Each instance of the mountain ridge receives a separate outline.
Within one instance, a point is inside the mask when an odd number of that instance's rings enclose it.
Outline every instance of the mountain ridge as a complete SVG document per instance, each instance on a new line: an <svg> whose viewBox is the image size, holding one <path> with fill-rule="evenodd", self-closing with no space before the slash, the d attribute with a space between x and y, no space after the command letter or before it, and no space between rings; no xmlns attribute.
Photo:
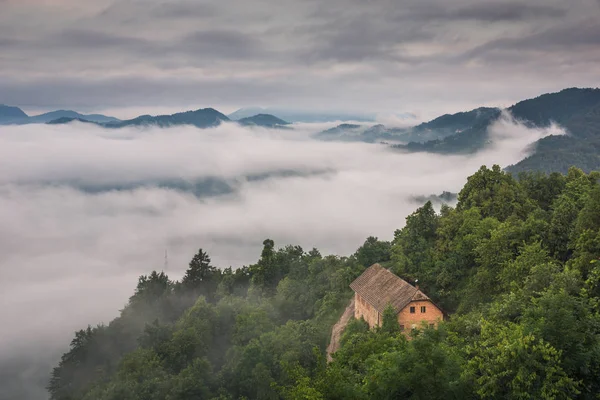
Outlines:
<svg viewBox="0 0 600 400"><path fill-rule="evenodd" d="M200 109L181 112L173 114L169 114L153 116L149 115L143 115L132 119L111 123L104 124L105 127L112 128L119 128L129 126L142 126L153 125L161 127L166 127L178 125L191 125L202 128L217 126L224 122L231 121L228 117L213 108Z"/></svg>
<svg viewBox="0 0 600 400"><path fill-rule="evenodd" d="M293 110L281 108L269 107L247 107L239 109L227 115L232 120L238 120L254 116L258 114L270 114L291 123L296 123L300 122L309 123L325 122L344 121L373 122L376 120L375 114L362 113L340 112L326 111L318 112L303 110Z"/></svg>
<svg viewBox="0 0 600 400"><path fill-rule="evenodd" d="M236 123L243 126L258 126L270 128L289 129L290 123L269 114L260 114L237 121L231 121L227 116L213 108L206 108L202 109L192 110L178 113L153 116L151 115L143 115L127 120L106 122L102 123L84 118L66 117L61 117L45 123L53 125L67 124L75 121L83 123L91 123L102 127L116 129L131 126L150 126L167 127L183 125L191 125L203 129L217 126L224 122L229 122Z"/></svg>
<svg viewBox="0 0 600 400"><path fill-rule="evenodd" d="M253 116L240 119L235 122L245 126L258 126L274 128L282 128L291 123L270 114L258 114Z"/></svg>
<svg viewBox="0 0 600 400"><path fill-rule="evenodd" d="M71 110L57 110L31 116L18 107L12 106L0 105L0 125L13 124L19 125L39 123L48 123L59 119L66 118L85 120L92 122L99 123L116 122L121 120L117 118L100 114L84 114Z"/></svg>

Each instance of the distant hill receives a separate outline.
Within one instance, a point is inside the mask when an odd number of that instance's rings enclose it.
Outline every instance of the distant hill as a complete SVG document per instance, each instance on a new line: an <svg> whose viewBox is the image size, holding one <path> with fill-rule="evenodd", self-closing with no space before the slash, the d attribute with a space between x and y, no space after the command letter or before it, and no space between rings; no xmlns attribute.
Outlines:
<svg viewBox="0 0 600 400"><path fill-rule="evenodd" d="M546 128L552 123L557 123L568 132L568 136L552 136L539 140L535 145L535 152L529 157L514 165L507 167L508 171L515 173L527 171L558 172L566 173L569 167L574 165L588 172L592 170L600 170L600 89L587 89L571 88L519 102L507 109L515 119L532 128ZM470 111L444 115L416 126L405 128L387 128L382 125L342 124L314 135L315 139L343 141L382 142L390 143L394 148L412 152L428 152L444 154L468 154L478 151L490 142L489 127L501 117L502 109L481 107Z"/></svg>
<svg viewBox="0 0 600 400"><path fill-rule="evenodd" d="M328 129L313 135L313 138L320 140L331 141L359 142L374 143L384 141L402 141L402 135L405 131L405 129L394 128L390 129L381 124L371 126L367 125L349 124L341 124L333 128Z"/></svg>
<svg viewBox="0 0 600 400"><path fill-rule="evenodd" d="M443 191L441 195L432 194L428 196L412 196L411 199L415 202L420 204L424 204L429 201L435 204L450 204L458 200L458 194L453 192Z"/></svg>
<svg viewBox="0 0 600 400"><path fill-rule="evenodd" d="M566 173L569 167L574 165L588 172L592 170L600 170L600 89L591 89L569 88L556 93L545 94L535 98L519 102L507 109L515 119L530 127L547 127L553 122L558 124L568 132L568 136L552 136L539 140L535 145L534 154L518 163L507 168L512 173L529 171L558 172ZM449 119L446 115L426 124L430 127L435 124L436 131L446 131L459 125L453 125L464 117L464 122L473 125L442 138L423 142L414 141L403 145L397 145L393 147L415 152L429 152L450 154L471 153L480 149L489 142L488 128L500 115L500 109L479 109L466 113L453 114L457 118ZM473 112L480 112L474 117Z"/></svg>
<svg viewBox="0 0 600 400"><path fill-rule="evenodd" d="M79 118L61 117L54 120L48 122L46 123L52 125L67 124L76 121L80 122L85 123L100 125L99 123Z"/></svg>
<svg viewBox="0 0 600 400"><path fill-rule="evenodd" d="M268 114L276 116L284 120L292 123L297 122L311 123L324 122L347 121L370 122L375 121L375 114L355 113L320 112L272 108L249 107L240 109L228 115L230 119L235 121L254 116L258 114Z"/></svg>
<svg viewBox="0 0 600 400"><path fill-rule="evenodd" d="M269 114L258 114L251 117L248 117L237 120L239 124L247 126L257 126L273 128L279 127L283 127L290 124L290 123L274 116Z"/></svg>
<svg viewBox="0 0 600 400"><path fill-rule="evenodd" d="M569 166L575 165L587 172L594 170L600 170L600 89L582 89L570 88L557 93L545 95L518 103L509 109L515 117L533 126L547 126L552 122L556 122L568 132L568 136L553 136L544 138L536 143L535 153L518 163L506 169L511 172L516 173L533 170L545 172L566 172Z"/></svg>
<svg viewBox="0 0 600 400"><path fill-rule="evenodd" d="M405 149L414 152L430 152L446 154L459 154L470 153L480 150L488 141L488 129L492 123L496 121L501 115L501 110L496 108L488 109L484 112L479 112L480 108L469 112L443 116L421 126L421 131L417 133L434 134L428 141L411 141L405 145L397 145L394 147ZM428 126L436 126L436 129L429 129ZM444 119L449 125L443 124ZM462 123L456 122L462 119Z"/></svg>
<svg viewBox="0 0 600 400"><path fill-rule="evenodd" d="M314 135L314 138L322 140L339 141L353 141L357 140L360 141L360 136L366 128L362 125L356 124L349 124L341 124L335 127L325 130Z"/></svg>
<svg viewBox="0 0 600 400"><path fill-rule="evenodd" d="M468 112L462 112L455 114L447 114L430 121L413 127L403 128L387 128L382 125L368 126L352 124L342 124L319 133L313 137L323 140L358 141L366 142L391 141L409 143L397 146L415 151L424 148L428 151L432 151L437 143L448 137L461 133L464 137L477 136L481 130L486 130L488 125L500 115L500 110L496 108L479 108ZM447 152L469 151L464 143L458 143L450 148Z"/></svg>
<svg viewBox="0 0 600 400"><path fill-rule="evenodd" d="M121 120L116 118L99 114L92 114L86 115L70 110L58 110L34 116L29 116L19 108L15 107L0 105L0 124L20 124L43 123L49 123L49 122L67 118L74 120L75 119L99 123L117 122Z"/></svg>
<svg viewBox="0 0 600 400"><path fill-rule="evenodd" d="M153 125L161 127L166 127L178 125L192 125L201 128L205 128L217 126L223 122L231 120L225 115L212 108L206 108L193 111L182 112L170 115L162 115L156 116L144 115L133 119L117 122L107 123L103 125L110 128L119 128L129 126L146 126Z"/></svg>
<svg viewBox="0 0 600 400"><path fill-rule="evenodd" d="M91 114L87 115L79 113L75 111L69 110L58 110L38 115L29 117L28 123L45 123L53 121L58 119L65 118L77 119L84 120L90 122L105 123L112 122L116 122L120 121L119 119L112 117L99 114Z"/></svg>
<svg viewBox="0 0 600 400"><path fill-rule="evenodd" d="M11 123L28 118L28 115L19 108L11 106L3 105L0 104L0 124Z"/></svg>
<svg viewBox="0 0 600 400"><path fill-rule="evenodd" d="M500 114L500 109L496 108L488 108L482 107L466 112L461 112L454 114L446 114L428 122L416 126L409 131L410 132L403 137L409 142L423 143L428 141L437 140L441 140L447 137L463 133L467 133L472 130L477 130L487 126L489 122L498 118Z"/></svg>

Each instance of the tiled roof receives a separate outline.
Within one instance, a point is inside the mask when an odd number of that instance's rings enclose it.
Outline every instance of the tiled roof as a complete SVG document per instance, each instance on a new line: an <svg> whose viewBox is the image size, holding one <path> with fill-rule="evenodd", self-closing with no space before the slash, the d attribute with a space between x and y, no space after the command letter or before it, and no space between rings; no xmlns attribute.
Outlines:
<svg viewBox="0 0 600 400"><path fill-rule="evenodd" d="M350 287L379 312L383 313L387 305L391 304L398 313L413 300L430 300L427 296L419 290L380 265L374 264L363 272L357 279L350 284Z"/></svg>

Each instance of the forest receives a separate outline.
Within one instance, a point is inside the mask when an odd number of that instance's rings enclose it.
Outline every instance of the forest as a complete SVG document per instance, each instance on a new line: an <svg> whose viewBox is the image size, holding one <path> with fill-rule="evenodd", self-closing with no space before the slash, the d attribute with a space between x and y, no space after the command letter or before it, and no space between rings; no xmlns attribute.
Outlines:
<svg viewBox="0 0 600 400"><path fill-rule="evenodd" d="M262 253L255 264L236 269L218 269L202 248L192 257L183 279L174 282L163 272L153 271L139 278L133 294L116 319L106 325L90 326L75 333L69 348L51 374L48 389L52 400L348 399L597 399L600 392L600 213L600 173L570 168L567 174L522 173L516 178L496 165L491 168L483 166L465 182L454 207L443 205L437 210L429 201L408 216L404 227L395 231L390 243L371 236L350 256L323 255L316 249L307 251L298 246L277 247L271 239L264 240ZM409 282L418 279L421 289L449 315L437 330L424 325L410 332L411 340L401 333L393 315L386 314L381 327L370 331L363 320L351 320L342 336L341 348L328 363L325 354L332 327L353 295L348 285L371 264L378 262Z"/></svg>

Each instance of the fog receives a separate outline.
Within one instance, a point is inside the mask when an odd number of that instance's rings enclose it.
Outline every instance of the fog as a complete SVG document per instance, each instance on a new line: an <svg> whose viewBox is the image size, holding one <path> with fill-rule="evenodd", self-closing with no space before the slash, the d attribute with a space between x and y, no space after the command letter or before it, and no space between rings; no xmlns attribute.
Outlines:
<svg viewBox="0 0 600 400"><path fill-rule="evenodd" d="M532 142L550 134L562 134L560 127L538 130L524 128L506 115L490 128L492 143L484 150L472 156L444 156L428 154L404 154L379 144L320 142L310 138L315 125L296 125L294 130L277 131L226 124L205 131L190 127L105 129L87 124L0 126L0 348L0 399L9 398L47 398L43 388L51 367L67 348L75 330L113 319L133 293L139 275L163 268L165 249L169 253L168 275L179 280L193 254L202 246L219 267L248 265L258 259L264 238L272 238L278 246L297 243L307 250L315 246L324 254L351 255L369 234L388 240L417 206L411 197L458 190L482 164L507 166L524 158ZM221 183L226 189L200 193L162 184L166 182L202 182L208 179Z"/></svg>

